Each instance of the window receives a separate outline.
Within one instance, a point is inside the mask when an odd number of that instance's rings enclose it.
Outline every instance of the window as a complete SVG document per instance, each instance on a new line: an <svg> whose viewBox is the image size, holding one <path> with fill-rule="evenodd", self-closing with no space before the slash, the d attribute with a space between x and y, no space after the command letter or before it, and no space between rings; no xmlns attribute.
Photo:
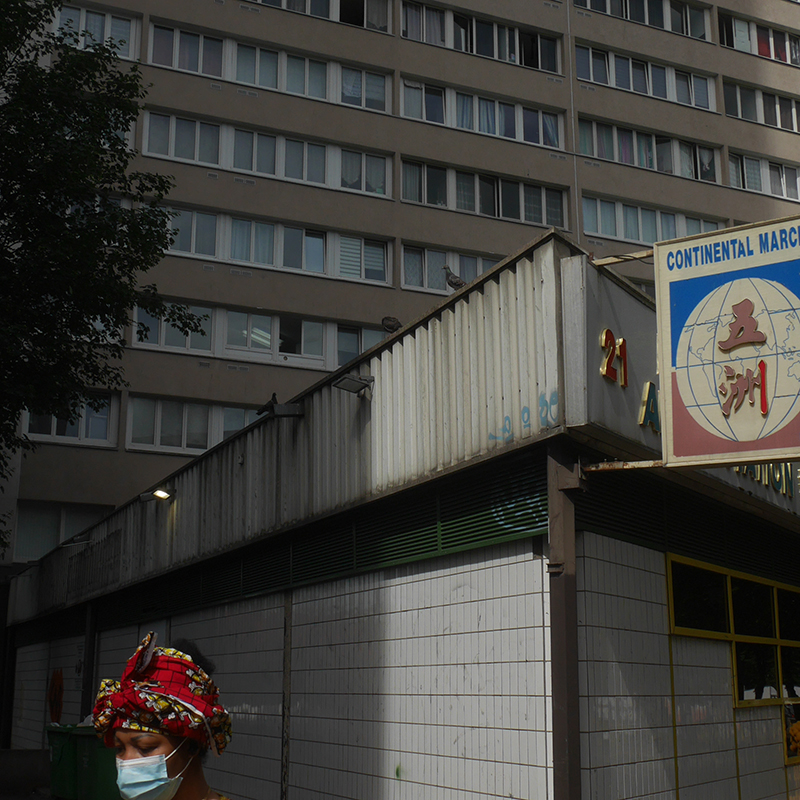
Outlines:
<svg viewBox="0 0 800 800"><path fill-rule="evenodd" d="M585 46L576 45L576 70L578 78L596 83L652 96L701 108L713 110L713 91L709 91L709 77L688 73L670 67L637 60L624 56Z"/></svg>
<svg viewBox="0 0 800 800"><path fill-rule="evenodd" d="M747 52L751 52L750 32L750 23L744 20L733 17L720 11L718 15L719 26L720 44L724 46Z"/></svg>
<svg viewBox="0 0 800 800"><path fill-rule="evenodd" d="M535 31L525 30L484 19L476 18L451 11L409 2L403 2L402 37L440 46L447 46L457 50L524 66L558 73L558 43L556 38Z"/></svg>
<svg viewBox="0 0 800 800"><path fill-rule="evenodd" d="M374 72L310 58L298 54L258 47L251 45L156 25L151 30L150 63L170 68L190 71L258 87L385 112L388 108L389 82L385 74Z"/></svg>
<svg viewBox="0 0 800 800"><path fill-rule="evenodd" d="M529 142L552 147L559 147L560 138L559 129L559 116L553 113L522 107L522 125L521 130L523 140Z"/></svg>
<svg viewBox="0 0 800 800"><path fill-rule="evenodd" d="M343 326L339 325L337 329L337 365L342 366L352 360L365 351L382 341L385 335L383 331L373 329Z"/></svg>
<svg viewBox="0 0 800 800"><path fill-rule="evenodd" d="M496 98L467 94L452 88L428 85L413 81L403 80L403 116L446 125L451 127L558 148L561 139L559 115L555 113L528 107Z"/></svg>
<svg viewBox="0 0 800 800"><path fill-rule="evenodd" d="M576 6L586 8L603 13L700 39L706 39L706 13L704 9L676 0L573 0Z"/></svg>
<svg viewBox="0 0 800 800"><path fill-rule="evenodd" d="M28 414L26 434L34 441L45 441L93 445L110 445L116 443L116 427L117 401L116 397L100 397L100 407L96 409L88 405L82 406L76 419L63 419L47 414Z"/></svg>
<svg viewBox="0 0 800 800"><path fill-rule="evenodd" d="M403 199L491 216L564 227L563 191L495 177L411 162L403 162Z"/></svg>
<svg viewBox="0 0 800 800"><path fill-rule="evenodd" d="M374 30L388 31L388 0L338 0L338 21ZM330 0L260 0L263 4L327 19L331 19L331 5Z"/></svg>
<svg viewBox="0 0 800 800"><path fill-rule="evenodd" d="M430 44L444 46L446 41L445 34L445 14L444 10L428 7L424 7L415 3L403 3L402 37L417 41L423 41Z"/></svg>
<svg viewBox="0 0 800 800"><path fill-rule="evenodd" d="M282 315L279 322L279 352L283 354L308 356L322 358L324 354L323 341L324 326L322 322L303 319L289 315Z"/></svg>
<svg viewBox="0 0 800 800"><path fill-rule="evenodd" d="M151 63L176 69L190 71L218 77L222 77L223 51L223 40L185 31L154 25L152 29Z"/></svg>
<svg viewBox="0 0 800 800"><path fill-rule="evenodd" d="M226 335L225 344L226 348L248 350L260 353L272 351L272 317L267 315L228 310L226 314Z"/></svg>
<svg viewBox="0 0 800 800"><path fill-rule="evenodd" d="M557 40L532 31L526 31L488 21L454 14L454 49L460 50L533 68L554 72L558 72L557 53Z"/></svg>
<svg viewBox="0 0 800 800"><path fill-rule="evenodd" d="M381 341L385 335L382 330L340 324L336 322L306 319L292 315L281 315L258 311L233 309L219 310L220 327L224 332L224 348L220 354L227 359L265 362L319 369L334 369ZM212 409L212 444L216 426ZM226 420L224 429L233 430ZM228 416L228 409L224 409L224 415Z"/></svg>
<svg viewBox="0 0 800 800"><path fill-rule="evenodd" d="M721 223L713 220L696 218L685 214L652 208L641 207L621 201L584 196L582 200L583 220L583 229L585 234L652 244L656 242L718 229L722 227Z"/></svg>
<svg viewBox="0 0 800 800"><path fill-rule="evenodd" d="M270 223L233 218L231 224L231 249L230 256L232 260L243 261L263 265L272 265L274 261L275 226Z"/></svg>
<svg viewBox="0 0 800 800"><path fill-rule="evenodd" d="M189 350L210 351L212 342L211 333L211 327L212 309L198 306L190 306L191 313L204 318L202 322L202 332L185 334L165 321L149 314L145 309L137 307L135 314L133 343L138 345Z"/></svg>
<svg viewBox="0 0 800 800"><path fill-rule="evenodd" d="M403 162L403 200L442 206L447 206L447 192L446 169L412 162Z"/></svg>
<svg viewBox="0 0 800 800"><path fill-rule="evenodd" d="M797 168L769 162L770 186L770 191L773 195L789 197L793 199L798 199Z"/></svg>
<svg viewBox="0 0 800 800"><path fill-rule="evenodd" d="M278 89L278 74L279 70L278 63L279 56L278 52L241 44L237 44L235 73L237 81L274 89Z"/></svg>
<svg viewBox="0 0 800 800"><path fill-rule="evenodd" d="M684 635L730 640L735 664L737 705L772 704L785 705L787 758L796 759L798 754L789 747L792 742L788 729L797 717L797 699L800 686L800 647L795 646L800 638L795 616L800 607L800 592L793 587L783 587L762 579L730 572L713 566L687 562L672 555L669 561L672 632Z"/></svg>
<svg viewBox="0 0 800 800"><path fill-rule="evenodd" d="M404 284L408 286L421 287L447 292L446 276L444 268L447 260L447 254L443 251L428 249L408 247L403 248L403 258Z"/></svg>
<svg viewBox="0 0 800 800"><path fill-rule="evenodd" d="M148 131L146 152L151 155L165 155L173 158L210 164L219 164L220 126L203 122L149 112L148 117Z"/></svg>
<svg viewBox="0 0 800 800"><path fill-rule="evenodd" d="M324 145L261 133L236 129L233 133L233 168L265 175L275 175L281 178L321 184L327 184L328 147Z"/></svg>
<svg viewBox="0 0 800 800"><path fill-rule="evenodd" d="M798 199L798 167L773 162L763 158L759 158L730 153L729 158L729 173L731 186L793 199Z"/></svg>
<svg viewBox="0 0 800 800"><path fill-rule="evenodd" d="M173 209L172 227L173 231L173 239L170 249L174 252L184 252L212 256L216 256L216 239L217 215L178 209Z"/></svg>
<svg viewBox="0 0 800 800"><path fill-rule="evenodd" d="M720 43L725 46L800 67L800 37L781 30L772 28L750 21L719 12L719 21Z"/></svg>
<svg viewBox="0 0 800 800"><path fill-rule="evenodd" d="M307 230L288 226L283 226L283 266L295 269L300 269L312 272L323 273L325 269L325 234L320 231Z"/></svg>
<svg viewBox="0 0 800 800"><path fill-rule="evenodd" d="M386 32L388 28L388 0L339 0L339 21L345 23L374 30Z"/></svg>
<svg viewBox="0 0 800 800"><path fill-rule="evenodd" d="M32 501L18 501L16 517L16 532L14 544L14 561L20 562L37 560L56 547L59 543L69 539L97 522L113 510L113 506L78 504L67 504Z"/></svg>
<svg viewBox="0 0 800 800"><path fill-rule="evenodd" d="M327 98L327 63L317 61L294 55L286 55L286 92L323 99Z"/></svg>
<svg viewBox="0 0 800 800"><path fill-rule="evenodd" d="M220 230L220 240L224 242L224 250L218 257L256 267L278 267L344 278L355 278L386 283L389 273L389 246L386 242L330 231L308 229L297 225L277 223L263 220L214 215L184 210L173 211L173 228L175 236L171 251L216 256L217 225ZM207 345L195 333L190 344L171 339L171 346L207 349ZM166 342L164 332L148 321L148 326L158 333L159 341L163 346Z"/></svg>
<svg viewBox="0 0 800 800"><path fill-rule="evenodd" d="M674 140L667 137L579 118L579 151L584 155L611 160L690 178L717 182L716 153L714 149L693 143ZM679 169L674 168L675 163L679 165Z"/></svg>
<svg viewBox="0 0 800 800"><path fill-rule="evenodd" d="M132 396L129 403L128 444L132 449L153 450L194 455L227 438L257 419L255 409L240 407L223 407L168 398L157 398Z"/></svg>
<svg viewBox="0 0 800 800"><path fill-rule="evenodd" d="M725 112L727 116L736 117L759 123L794 131L798 131L796 101L789 97L778 95L755 88L724 82L723 86L725 103Z"/></svg>
<svg viewBox="0 0 800 800"><path fill-rule="evenodd" d="M329 0L260 0L263 4L320 17L326 18L330 18L330 7Z"/></svg>
<svg viewBox="0 0 800 800"><path fill-rule="evenodd" d="M272 175L276 174L276 146L277 140L275 136L236 129L234 135L233 168L238 169Z"/></svg>
<svg viewBox="0 0 800 800"><path fill-rule="evenodd" d="M346 67L341 67L341 103L374 110L385 111L387 107L386 102L386 76L379 74Z"/></svg>
<svg viewBox="0 0 800 800"><path fill-rule="evenodd" d="M463 253L444 251L432 248L404 245L403 250L403 285L409 287L417 287L446 292L447 288L443 266L447 264L452 271L468 282L499 263L499 259Z"/></svg>
<svg viewBox="0 0 800 800"><path fill-rule="evenodd" d="M707 181L716 182L715 155L713 149L686 142L679 140L678 144L680 160L680 174L685 177Z"/></svg>
<svg viewBox="0 0 800 800"><path fill-rule="evenodd" d="M161 399L133 396L130 400L130 445L135 446L147 446L163 449L198 451L205 450L209 445L210 406L206 404L186 402L170 399Z"/></svg>
<svg viewBox="0 0 800 800"><path fill-rule="evenodd" d="M95 43L108 43L112 39L115 48L120 57L125 58L134 57L134 47L132 42L133 30L132 20L128 18L92 10L83 9L78 7L65 5L59 10L58 27L60 31L71 32L77 35L77 45L82 48L88 47Z"/></svg>
<svg viewBox="0 0 800 800"><path fill-rule="evenodd" d="M224 407L222 410L222 439L225 440L254 422L259 418L255 409L242 408L236 407Z"/></svg>
<svg viewBox="0 0 800 800"><path fill-rule="evenodd" d="M371 280L386 282L386 243L373 241L342 235L339 238L339 264L338 273L341 277Z"/></svg>
<svg viewBox="0 0 800 800"><path fill-rule="evenodd" d="M386 195L386 158L379 156L350 151L342 149L341 156L341 184L342 188L382 195Z"/></svg>
<svg viewBox="0 0 800 800"><path fill-rule="evenodd" d="M322 184L326 183L326 146L314 144L301 141L286 139L285 146L284 177L291 179Z"/></svg>
<svg viewBox="0 0 800 800"><path fill-rule="evenodd" d="M674 32L700 39L706 39L705 11L678 0L670 0L669 29Z"/></svg>
<svg viewBox="0 0 800 800"><path fill-rule="evenodd" d="M218 152L223 152L220 167L290 180L331 186L335 188L350 189L384 196L390 194L388 160L386 156L345 150L335 145L327 145L226 126L214 126L150 112L148 116L148 153L174 158L219 163ZM188 249L185 245L173 249Z"/></svg>
<svg viewBox="0 0 800 800"><path fill-rule="evenodd" d="M445 124L445 90L439 87L404 81L403 107L405 116L424 120L441 124Z"/></svg>

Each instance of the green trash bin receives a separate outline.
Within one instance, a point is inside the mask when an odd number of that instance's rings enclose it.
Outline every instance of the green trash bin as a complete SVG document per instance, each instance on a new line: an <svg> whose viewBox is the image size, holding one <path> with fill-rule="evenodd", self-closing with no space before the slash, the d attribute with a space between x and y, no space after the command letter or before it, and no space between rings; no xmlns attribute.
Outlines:
<svg viewBox="0 0 800 800"><path fill-rule="evenodd" d="M115 752L103 744L92 726L48 725L47 732L51 753L51 795L59 800L121 800L116 784Z"/></svg>
<svg viewBox="0 0 800 800"><path fill-rule="evenodd" d="M48 725L46 729L50 752L51 768L51 793L54 798L59 798L63 800L78 800L77 789L77 771L76 738L71 735L72 726Z"/></svg>
<svg viewBox="0 0 800 800"><path fill-rule="evenodd" d="M115 750L105 746L97 734L93 726L76 726L73 730L73 736L76 740L77 782L77 800L121 800L116 781Z"/></svg>

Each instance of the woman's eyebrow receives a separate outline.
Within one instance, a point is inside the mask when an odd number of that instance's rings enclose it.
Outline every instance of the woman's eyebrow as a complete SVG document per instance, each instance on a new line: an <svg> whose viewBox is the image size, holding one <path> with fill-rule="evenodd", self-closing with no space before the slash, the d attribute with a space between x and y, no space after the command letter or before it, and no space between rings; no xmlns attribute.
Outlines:
<svg viewBox="0 0 800 800"><path fill-rule="evenodd" d="M129 741L136 742L143 738L147 738L152 735L146 732L142 732L132 736ZM115 735L114 740L116 744L123 744L119 737Z"/></svg>

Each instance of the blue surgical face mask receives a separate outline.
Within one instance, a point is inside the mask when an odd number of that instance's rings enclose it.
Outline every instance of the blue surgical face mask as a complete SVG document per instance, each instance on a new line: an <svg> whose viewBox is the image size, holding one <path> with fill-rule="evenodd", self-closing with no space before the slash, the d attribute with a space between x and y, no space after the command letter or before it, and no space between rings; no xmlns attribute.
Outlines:
<svg viewBox="0 0 800 800"><path fill-rule="evenodd" d="M176 793L182 781L182 776L192 759L191 758L179 775L169 778L167 771L166 761L173 756L186 740L167 756L162 754L126 760L116 758L117 774L117 783L121 796L126 800L171 800Z"/></svg>

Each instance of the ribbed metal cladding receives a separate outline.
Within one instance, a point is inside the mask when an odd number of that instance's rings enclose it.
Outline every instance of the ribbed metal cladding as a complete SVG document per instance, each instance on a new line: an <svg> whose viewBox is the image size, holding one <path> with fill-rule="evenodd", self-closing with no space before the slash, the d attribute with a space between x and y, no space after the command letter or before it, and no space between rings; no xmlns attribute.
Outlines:
<svg viewBox="0 0 800 800"><path fill-rule="evenodd" d="M70 605L224 551L251 538L288 527L434 475L443 470L541 433L555 419L539 413L541 398L558 397L558 349L560 345L558 259L575 251L553 233L524 253L527 257L506 265L352 369L375 378L371 401L322 383L300 398L303 417L273 417L214 449L168 479L176 494L172 502L132 502L93 528L86 543L54 551L14 582L13 619L23 620L57 606Z"/></svg>
<svg viewBox="0 0 800 800"><path fill-rule="evenodd" d="M376 357L369 367L376 380L370 425L368 492L380 491L435 472L540 432L539 397L548 396L559 386L555 352L558 338L554 315L557 302L553 280L539 265L522 260L515 269L507 269L459 302Z"/></svg>

